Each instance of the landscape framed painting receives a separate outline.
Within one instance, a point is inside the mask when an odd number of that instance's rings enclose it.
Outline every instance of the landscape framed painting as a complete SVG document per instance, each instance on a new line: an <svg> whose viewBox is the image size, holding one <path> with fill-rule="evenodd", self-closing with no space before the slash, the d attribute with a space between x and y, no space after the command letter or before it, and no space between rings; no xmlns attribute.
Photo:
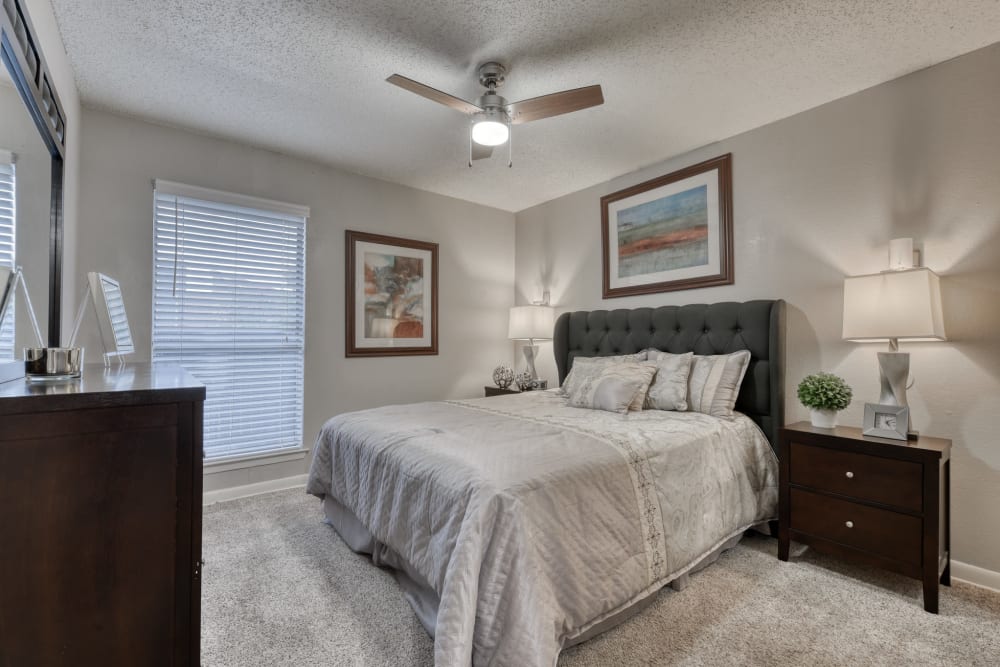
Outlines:
<svg viewBox="0 0 1000 667"><path fill-rule="evenodd" d="M603 266L603 298L611 298L730 284L734 282L733 255L731 154L726 154L605 196L601 198Z"/></svg>
<svg viewBox="0 0 1000 667"><path fill-rule="evenodd" d="M437 320L438 244L348 230L346 236L346 357L422 355L438 355Z"/></svg>

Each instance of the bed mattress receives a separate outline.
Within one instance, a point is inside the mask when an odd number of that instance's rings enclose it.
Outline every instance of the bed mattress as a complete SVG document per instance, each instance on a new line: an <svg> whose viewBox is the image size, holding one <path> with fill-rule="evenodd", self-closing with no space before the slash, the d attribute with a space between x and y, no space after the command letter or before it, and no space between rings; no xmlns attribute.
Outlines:
<svg viewBox="0 0 1000 667"><path fill-rule="evenodd" d="M569 407L557 390L499 397L388 407L339 415L324 425L316 449L306 490L323 499L331 498L325 510L349 546L399 570L414 609L435 636L435 663L441 666L479 664L555 665L560 649L608 627L665 584L689 571L752 525L775 516L777 465L772 449L753 421L739 414L732 422L697 413L674 413L651 410L621 415Z"/></svg>

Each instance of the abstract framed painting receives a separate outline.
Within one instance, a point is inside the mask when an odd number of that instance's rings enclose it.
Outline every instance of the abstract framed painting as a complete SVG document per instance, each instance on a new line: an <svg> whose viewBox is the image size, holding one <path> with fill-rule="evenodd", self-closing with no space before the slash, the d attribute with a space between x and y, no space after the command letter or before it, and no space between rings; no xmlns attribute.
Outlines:
<svg viewBox="0 0 1000 667"><path fill-rule="evenodd" d="M730 284L734 283L731 154L726 154L605 196L601 198L603 266L603 298L611 298Z"/></svg>
<svg viewBox="0 0 1000 667"><path fill-rule="evenodd" d="M438 301L438 244L348 230L346 234L346 357L425 355L438 355L437 321Z"/></svg>

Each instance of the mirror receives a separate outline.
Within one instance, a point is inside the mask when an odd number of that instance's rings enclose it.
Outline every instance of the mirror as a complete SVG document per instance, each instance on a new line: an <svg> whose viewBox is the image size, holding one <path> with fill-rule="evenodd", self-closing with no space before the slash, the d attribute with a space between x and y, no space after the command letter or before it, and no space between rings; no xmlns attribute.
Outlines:
<svg viewBox="0 0 1000 667"><path fill-rule="evenodd" d="M0 215L7 214L6 226L0 223L0 262L7 266L12 263L23 268L23 280L43 330L47 330L49 346L58 347L60 342L63 215L63 174L66 139L66 118L23 0L0 0L0 59L3 63L0 73ZM4 338L0 330L0 375L9 374L15 364L9 355L20 358L19 352L29 339L31 327L21 299L16 298L9 309L13 314L13 330Z"/></svg>
<svg viewBox="0 0 1000 667"><path fill-rule="evenodd" d="M34 305L39 326L44 333L48 326L49 254L49 225L51 194L51 156L6 68L0 68L0 267L9 268L12 263L22 267L24 284ZM21 295L14 295L9 311L0 328L0 359L21 359L21 349L38 346L27 311L25 300Z"/></svg>
<svg viewBox="0 0 1000 667"><path fill-rule="evenodd" d="M17 283L17 277L14 271L10 268L0 265L0 330L2 330L12 338L12 334L8 334L7 329L10 323L4 321L8 308L13 300L14 293Z"/></svg>

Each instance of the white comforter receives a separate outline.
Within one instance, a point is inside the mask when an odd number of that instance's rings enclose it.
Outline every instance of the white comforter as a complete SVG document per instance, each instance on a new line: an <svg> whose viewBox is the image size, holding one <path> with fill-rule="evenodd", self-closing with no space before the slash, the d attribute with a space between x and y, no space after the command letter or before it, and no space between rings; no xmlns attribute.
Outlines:
<svg viewBox="0 0 1000 667"><path fill-rule="evenodd" d="M762 433L745 415L727 421L701 414L649 410L622 415L569 407L556 390L480 399L394 406L343 414L328 421L319 437L306 490L322 499L328 494L349 509L378 540L406 559L440 597L435 636L435 662L439 667L477 665L553 666L564 644L670 582L728 538L777 513L776 458Z"/></svg>

